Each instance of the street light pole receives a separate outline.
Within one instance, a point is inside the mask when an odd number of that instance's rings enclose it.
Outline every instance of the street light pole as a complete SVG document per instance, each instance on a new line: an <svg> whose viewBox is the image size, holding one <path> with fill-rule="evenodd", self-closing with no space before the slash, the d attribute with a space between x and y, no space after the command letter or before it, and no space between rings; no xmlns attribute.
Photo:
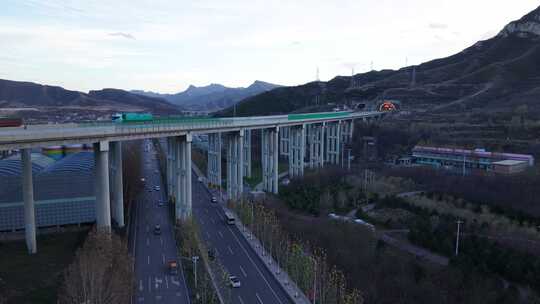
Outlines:
<svg viewBox="0 0 540 304"><path fill-rule="evenodd" d="M316 304L316 287L317 269L317 263L316 259L312 257L314 264L314 274L313 291L313 304Z"/></svg>
<svg viewBox="0 0 540 304"><path fill-rule="evenodd" d="M199 258L199 256L193 256L192 259L194 266L194 280L195 290L197 290L197 262Z"/></svg>
<svg viewBox="0 0 540 304"><path fill-rule="evenodd" d="M456 238L455 255L457 256L459 252L459 242L460 228L460 224L464 222L460 221L462 220L458 220L456 221L457 225L457 233Z"/></svg>

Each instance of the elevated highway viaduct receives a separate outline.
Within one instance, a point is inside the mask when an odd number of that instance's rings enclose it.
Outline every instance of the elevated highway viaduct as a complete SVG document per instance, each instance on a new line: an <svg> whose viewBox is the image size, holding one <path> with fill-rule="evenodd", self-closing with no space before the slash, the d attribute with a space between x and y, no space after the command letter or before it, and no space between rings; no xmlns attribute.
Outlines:
<svg viewBox="0 0 540 304"><path fill-rule="evenodd" d="M0 150L20 150L23 165L22 182L26 242L30 253L35 253L37 249L33 186L30 149L58 145L89 144L93 146L95 165L96 222L99 230L111 231L111 207L114 220L121 228L124 224L122 188L122 160L121 145L123 141L157 138L167 138L167 193L170 199L175 202L175 213L177 220L192 216L191 163L191 150L192 136L198 134L208 134L209 142L207 174L209 183L217 186L221 186L221 150L225 147L227 163L227 193L230 199L237 199L243 191L243 177L251 175L251 132L260 130L262 138L262 164L264 191L278 193L278 155L289 156L289 175L302 176L306 162L312 167L322 167L325 163L339 164L342 143L351 140L354 121L370 122L383 118L384 112L328 112L233 118L165 118L143 122L90 122L66 124L33 125L17 128L4 128L0 130Z"/></svg>

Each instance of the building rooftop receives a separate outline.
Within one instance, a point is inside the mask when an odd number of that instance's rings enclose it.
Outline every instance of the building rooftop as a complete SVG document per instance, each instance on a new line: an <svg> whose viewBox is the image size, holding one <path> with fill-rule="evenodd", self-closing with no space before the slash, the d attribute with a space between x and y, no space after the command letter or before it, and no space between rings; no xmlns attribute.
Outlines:
<svg viewBox="0 0 540 304"><path fill-rule="evenodd" d="M494 165L498 165L509 166L522 164L527 163L526 161L512 160L504 160L495 162L491 163Z"/></svg>
<svg viewBox="0 0 540 304"><path fill-rule="evenodd" d="M89 152L81 152L69 156L57 162L34 175L33 181L34 185L34 201L52 200L72 198L89 197L94 196L94 174L93 170L94 166L93 153ZM20 173L17 175L12 175L4 178L0 184L0 204L5 203L9 203L22 202L22 183Z"/></svg>

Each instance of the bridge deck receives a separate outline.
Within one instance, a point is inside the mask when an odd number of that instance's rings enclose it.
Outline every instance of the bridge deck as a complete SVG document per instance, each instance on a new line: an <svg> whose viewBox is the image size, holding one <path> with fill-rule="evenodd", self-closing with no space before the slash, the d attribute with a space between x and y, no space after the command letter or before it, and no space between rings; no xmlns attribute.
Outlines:
<svg viewBox="0 0 540 304"><path fill-rule="evenodd" d="M160 120L148 122L132 123L97 122L38 125L29 125L24 127L0 129L0 150L31 148L55 145L82 144L100 141L116 141L162 137L184 135L188 133L194 134L224 132L242 129L259 129L273 127L280 127L314 123L375 117L383 114L379 112L351 112L347 115L296 115L292 119L287 115L263 116L232 118L219 118L196 120Z"/></svg>

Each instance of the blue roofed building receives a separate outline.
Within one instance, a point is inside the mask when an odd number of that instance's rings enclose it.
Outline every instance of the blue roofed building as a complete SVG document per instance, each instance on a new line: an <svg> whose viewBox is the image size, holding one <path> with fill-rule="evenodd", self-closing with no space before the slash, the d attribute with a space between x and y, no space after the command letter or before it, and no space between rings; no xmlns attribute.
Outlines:
<svg viewBox="0 0 540 304"><path fill-rule="evenodd" d="M68 156L58 161L49 163L47 167L42 167L46 161L35 162L32 156L33 163L34 195L35 202L36 222L37 227L45 227L95 222L96 217L94 187L94 158L92 152L80 152ZM0 188L0 231L12 231L24 228L24 215L21 182L21 162L18 155L8 159L0 161L0 177L2 181Z"/></svg>

